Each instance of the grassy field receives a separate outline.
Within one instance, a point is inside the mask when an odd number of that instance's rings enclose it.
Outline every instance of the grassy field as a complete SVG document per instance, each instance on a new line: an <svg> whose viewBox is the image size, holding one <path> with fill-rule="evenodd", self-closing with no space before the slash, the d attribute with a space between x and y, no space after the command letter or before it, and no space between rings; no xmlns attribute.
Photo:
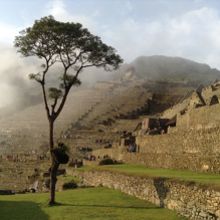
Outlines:
<svg viewBox="0 0 220 220"><path fill-rule="evenodd" d="M79 189L57 193L57 200L61 204L50 208L47 204L49 194L30 194L7 196L0 196L0 219L3 220L159 220L163 219L170 220L183 220L184 218L177 216L176 213L169 210L160 208L156 206L146 202L124 194L117 191L104 188L85 188L83 189Z"/></svg>
<svg viewBox="0 0 220 220"><path fill-rule="evenodd" d="M194 182L219 188L220 190L220 175L218 174L198 173L190 171L166 169L162 169L148 168L145 166L141 165L121 164L120 165L116 165L100 166L94 167L88 168L90 167L81 168L84 169L97 169L113 171L117 172L124 173L131 175L145 176L154 177L162 177L181 180L185 181Z"/></svg>

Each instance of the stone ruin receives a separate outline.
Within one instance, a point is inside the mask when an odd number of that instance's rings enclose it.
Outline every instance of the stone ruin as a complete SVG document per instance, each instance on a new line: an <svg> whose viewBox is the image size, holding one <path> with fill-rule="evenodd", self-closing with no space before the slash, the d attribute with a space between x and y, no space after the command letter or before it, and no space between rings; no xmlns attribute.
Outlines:
<svg viewBox="0 0 220 220"><path fill-rule="evenodd" d="M98 158L108 154L111 158L129 163L144 164L150 167L155 167L177 169L185 169L195 171L218 173L220 172L219 163L220 165L220 149L219 145L220 141L219 135L220 125L220 107L219 103L220 93L220 82L216 82L208 87L201 86L196 90L190 92L178 103L157 116L145 117L136 127L129 137L124 134L117 143L113 143L112 149L101 149L93 151L93 154ZM137 147L135 151L128 151L128 146L133 144ZM133 136L133 143L130 137Z"/></svg>
<svg viewBox="0 0 220 220"><path fill-rule="evenodd" d="M175 127L176 125L176 116L174 116L174 117L170 119L168 118L156 118L158 117L150 118L146 118L142 121L141 132L143 134L155 135L156 134L166 134L168 131L169 127Z"/></svg>

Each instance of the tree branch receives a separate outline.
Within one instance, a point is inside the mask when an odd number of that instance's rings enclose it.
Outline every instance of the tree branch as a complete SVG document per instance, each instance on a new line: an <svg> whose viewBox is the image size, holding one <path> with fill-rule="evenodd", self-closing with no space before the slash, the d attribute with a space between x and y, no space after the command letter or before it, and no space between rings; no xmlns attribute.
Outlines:
<svg viewBox="0 0 220 220"><path fill-rule="evenodd" d="M70 63L72 67L75 63L76 65L76 63L85 52L86 51L81 51L78 55L79 56L76 56L75 60L71 63Z"/></svg>
<svg viewBox="0 0 220 220"><path fill-rule="evenodd" d="M54 115L55 113L55 108L57 104L58 98L56 98L55 97L54 102L51 106L51 115Z"/></svg>
<svg viewBox="0 0 220 220"><path fill-rule="evenodd" d="M50 120L51 115L50 114L49 105L48 107L48 102L46 94L45 85L45 78L47 71L48 73L49 66L49 62L45 56L46 63L46 67L44 71L43 70L43 74L42 78L41 83L40 83L42 87L43 97L44 102L47 115L48 119Z"/></svg>
<svg viewBox="0 0 220 220"><path fill-rule="evenodd" d="M94 67L92 66L96 67L99 67L104 65L108 63L105 62L101 62L103 63L93 64L88 64L83 66L83 68Z"/></svg>
<svg viewBox="0 0 220 220"><path fill-rule="evenodd" d="M100 66L106 64L104 63L100 63L98 64L92 64L84 65L84 66L82 65L77 71L72 82L68 85L65 85L65 92L61 101L60 105L57 110L58 111L54 111L54 119L56 119L59 115L62 110L64 105L66 101L67 96L70 90L74 83L78 78L79 73L81 72L83 68L85 68L93 66ZM68 71L63 72L66 74L67 72Z"/></svg>
<svg viewBox="0 0 220 220"><path fill-rule="evenodd" d="M65 91L60 104L56 112L54 109L54 115L53 113L54 117L54 120L58 117L63 108L66 101L67 96L70 90L71 86L67 86L69 87L65 87Z"/></svg>
<svg viewBox="0 0 220 220"><path fill-rule="evenodd" d="M48 119L50 119L50 111L48 105L47 96L46 98L45 84L44 82L41 83L43 94L43 98L44 102L47 115Z"/></svg>

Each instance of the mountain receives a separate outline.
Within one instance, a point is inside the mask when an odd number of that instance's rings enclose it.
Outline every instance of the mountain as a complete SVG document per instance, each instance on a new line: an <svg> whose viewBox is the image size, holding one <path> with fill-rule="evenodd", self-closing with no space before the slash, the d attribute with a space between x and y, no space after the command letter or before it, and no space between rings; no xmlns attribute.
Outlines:
<svg viewBox="0 0 220 220"><path fill-rule="evenodd" d="M212 69L207 65L184 59L175 57L152 56L150 57L140 57L134 60L132 63L123 65L118 71L109 75L109 80L106 80L108 74L104 72L105 81L96 81L104 79L99 68L98 77L93 85L87 86L82 78L83 85L78 88L74 88L69 95L68 100L61 115L56 123L55 132L57 138L64 137L70 146L84 146L88 144L96 146L95 140L101 135L106 140L110 141L117 138L121 130L128 129L127 118L137 118L138 114L148 114L152 115L157 114L173 105L186 96L189 92L198 87L201 83L206 84L220 77L220 71ZM47 146L48 132L48 124L43 104L38 102L37 97L33 104L23 104L24 108L16 109L17 112L7 108L0 110L0 152L10 152L32 150L39 149L39 145L43 148ZM37 89L30 94L36 94L41 91ZM93 78L91 73L90 77L90 82ZM114 75L114 81L110 76ZM87 76L84 72L83 77Z"/></svg>
<svg viewBox="0 0 220 220"><path fill-rule="evenodd" d="M202 83L207 84L216 80L216 79L220 79L220 71L216 69L212 69L209 65L196 62L186 59L178 57L173 57L161 56L155 55L157 56L142 56L137 58L129 64L123 66L122 69L123 71L120 70L121 74L127 71L127 72L132 71L135 76L141 78L152 80L156 80L178 82L182 82L189 83L197 85Z"/></svg>

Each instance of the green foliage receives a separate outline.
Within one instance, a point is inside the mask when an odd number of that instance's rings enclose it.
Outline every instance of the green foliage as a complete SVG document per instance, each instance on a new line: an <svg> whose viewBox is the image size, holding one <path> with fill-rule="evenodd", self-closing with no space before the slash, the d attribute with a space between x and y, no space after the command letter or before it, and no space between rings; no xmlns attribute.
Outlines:
<svg viewBox="0 0 220 220"><path fill-rule="evenodd" d="M77 183L73 180L70 181L65 183L64 183L62 187L64 190L77 188L78 187Z"/></svg>
<svg viewBox="0 0 220 220"><path fill-rule="evenodd" d="M121 220L129 219L134 220L140 220L144 219L159 220L163 219L170 220L181 220L185 219L180 217L174 212L166 209L160 208L152 204L122 193L118 191L102 188L86 188L82 189L69 190L57 193L57 197L61 204L50 208L46 203L47 203L48 194L32 194L9 196L0 196L0 212L1 220L23 220L27 219L36 220L58 220L62 219L69 220Z"/></svg>
<svg viewBox="0 0 220 220"><path fill-rule="evenodd" d="M57 99L61 98L63 93L62 94L62 90L52 87L50 88L49 89L49 97L52 99Z"/></svg>
<svg viewBox="0 0 220 220"><path fill-rule="evenodd" d="M102 160L99 162L99 165L112 165L116 163L113 159L109 158L106 158Z"/></svg>
<svg viewBox="0 0 220 220"><path fill-rule="evenodd" d="M57 144L59 145L52 150L53 154L54 157L57 162L61 164L65 164L68 163L69 159L69 157L68 153L69 149L68 146L61 142Z"/></svg>
<svg viewBox="0 0 220 220"><path fill-rule="evenodd" d="M65 144L62 142L60 142L59 141L58 145L57 149L58 148L60 152L64 153L68 153L69 151L69 147Z"/></svg>
<svg viewBox="0 0 220 220"><path fill-rule="evenodd" d="M77 176L67 175L61 175L57 177L59 181L60 181L65 183L73 181L78 185L80 185L82 181L82 179Z"/></svg>
<svg viewBox="0 0 220 220"><path fill-rule="evenodd" d="M83 28L81 24L77 23L69 22L64 22L56 21L52 16L48 16L35 21L34 25L20 32L20 35L15 38L15 47L19 48L18 51L25 56L36 56L40 58L45 58L52 60L52 65L54 62L61 61L66 67L70 64L77 66L76 64L83 63L87 65L90 64L94 65L107 67L109 65L117 68L122 61L119 55L115 54L115 49L103 43L99 37L95 36L89 32L86 28ZM78 68L82 67L80 64Z"/></svg>
<svg viewBox="0 0 220 220"><path fill-rule="evenodd" d="M75 86L79 86L81 85L81 81L76 77L69 74L67 74L65 75L60 78L62 81L63 82L65 82L65 84L63 83L60 84L60 88L63 89L65 88L65 85L70 86L71 84Z"/></svg>
<svg viewBox="0 0 220 220"><path fill-rule="evenodd" d="M40 73L34 74L35 73L31 73L30 75L29 73L29 79L32 80L37 80L35 81L39 82L41 81L41 77Z"/></svg>

